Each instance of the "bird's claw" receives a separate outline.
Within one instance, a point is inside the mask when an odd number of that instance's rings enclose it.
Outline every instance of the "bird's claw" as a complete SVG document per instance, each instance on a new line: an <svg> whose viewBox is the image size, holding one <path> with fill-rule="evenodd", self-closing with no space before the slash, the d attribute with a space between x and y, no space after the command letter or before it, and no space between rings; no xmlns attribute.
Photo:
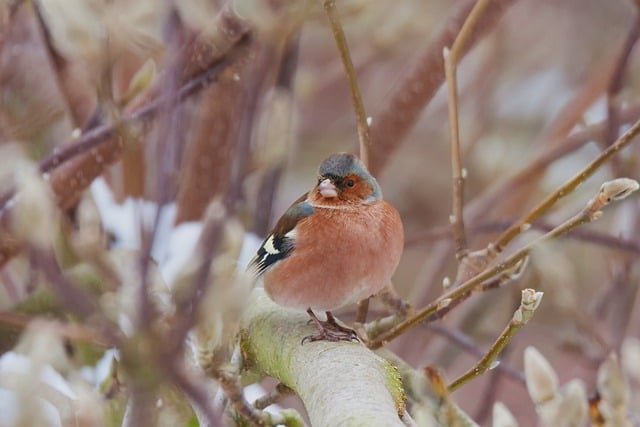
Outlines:
<svg viewBox="0 0 640 427"><path fill-rule="evenodd" d="M362 342L355 330L339 325L332 316L325 321L321 321L315 322L319 332L318 334L310 335L303 338L301 344L306 342L323 341L337 342L342 341L353 341Z"/></svg>
<svg viewBox="0 0 640 427"><path fill-rule="evenodd" d="M305 344L306 342L325 341L333 342L346 341L354 341L361 342L356 332L350 329L344 328L347 331L341 331L333 330L326 328L322 328L318 334L314 334L306 336L302 339L301 344Z"/></svg>

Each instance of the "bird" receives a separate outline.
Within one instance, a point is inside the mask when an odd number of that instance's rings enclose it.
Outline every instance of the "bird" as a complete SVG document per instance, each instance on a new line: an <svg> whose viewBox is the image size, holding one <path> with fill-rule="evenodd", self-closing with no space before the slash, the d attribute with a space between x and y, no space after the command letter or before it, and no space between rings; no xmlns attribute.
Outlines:
<svg viewBox="0 0 640 427"><path fill-rule="evenodd" d="M336 341L358 339L356 332L337 323L332 311L372 296L384 290L392 290L391 279L400 261L404 243L404 235L401 217L395 207L383 199L381 187L364 165L353 153L335 153L326 158L318 168L317 180L313 188L294 202L279 219L258 250L250 265L263 280L265 292L278 305L289 308L305 310L318 330L318 334L308 336L302 341ZM327 321L320 321L314 311L325 311Z"/></svg>

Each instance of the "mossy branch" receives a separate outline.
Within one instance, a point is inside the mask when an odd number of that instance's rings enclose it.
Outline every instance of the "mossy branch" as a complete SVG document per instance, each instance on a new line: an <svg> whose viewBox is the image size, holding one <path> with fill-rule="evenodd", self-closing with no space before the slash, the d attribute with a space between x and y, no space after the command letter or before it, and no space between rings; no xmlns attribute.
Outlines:
<svg viewBox="0 0 640 427"><path fill-rule="evenodd" d="M248 304L243 330L242 351L246 358L245 365L251 369L276 378L297 393L304 403L313 426L405 426L400 417L405 413L405 394L399 374L394 366L359 343L341 342L336 343L323 341L301 344L302 338L314 332L314 326L307 324L307 317L302 313L285 309L274 304L266 295L263 289L256 288Z"/></svg>

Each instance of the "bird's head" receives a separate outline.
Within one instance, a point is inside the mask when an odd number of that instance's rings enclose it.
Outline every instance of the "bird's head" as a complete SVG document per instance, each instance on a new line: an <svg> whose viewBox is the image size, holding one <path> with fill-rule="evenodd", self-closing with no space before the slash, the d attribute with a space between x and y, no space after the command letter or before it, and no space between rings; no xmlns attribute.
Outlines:
<svg viewBox="0 0 640 427"><path fill-rule="evenodd" d="M356 156L346 153L338 153L330 156L319 166L317 183L311 195L312 200L324 205L353 204L369 204L382 199L382 193L378 183Z"/></svg>

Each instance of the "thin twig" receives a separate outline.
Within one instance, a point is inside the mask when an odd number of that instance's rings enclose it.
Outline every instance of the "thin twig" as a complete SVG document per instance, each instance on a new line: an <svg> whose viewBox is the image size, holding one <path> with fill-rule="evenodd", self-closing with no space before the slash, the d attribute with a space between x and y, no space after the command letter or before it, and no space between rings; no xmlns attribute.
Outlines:
<svg viewBox="0 0 640 427"><path fill-rule="evenodd" d="M446 309L487 280L503 272L513 270L530 254L533 249L550 240L555 239L571 231L580 225L597 220L602 214L601 209L608 205L612 201L621 199L637 189L637 182L626 179L619 179L603 184L597 196L590 200L581 211L551 231L538 238L502 261L465 282L426 306L414 316L399 324L382 336L368 343L369 348L376 349L396 338L412 327ZM637 133L640 129L640 120L614 145L618 145L632 137L624 136Z"/></svg>
<svg viewBox="0 0 640 427"><path fill-rule="evenodd" d="M622 88L624 74L632 51L640 35L640 10L637 4L635 6L635 17L631 27L624 41L609 82L607 89L607 119L603 142L605 147L614 142L617 137L619 130L619 124L618 110L616 107L616 98Z"/></svg>
<svg viewBox="0 0 640 427"><path fill-rule="evenodd" d="M572 178L547 197L500 235L493 244L493 250L499 253L503 250L505 246L525 228L547 211L559 200L572 192L582 183L594 173L607 161L617 153L632 142L640 131L640 120L634 123L616 142L610 146Z"/></svg>
<svg viewBox="0 0 640 427"><path fill-rule="evenodd" d="M471 354L481 357L487 353L487 352L475 344L471 338L457 329L450 329L438 323L432 323L427 326L429 330L449 340L459 347ZM508 365L501 362L496 368L497 371L522 384L525 384L525 378L523 373Z"/></svg>
<svg viewBox="0 0 640 427"><path fill-rule="evenodd" d="M334 0L323 0L324 8L329 19L334 37L338 48L348 81L353 104L356 115L356 120L359 142L359 158L367 168L369 164L370 136L369 125L362 97L359 88L355 71L344 32L340 21ZM369 307L369 301L366 299L358 302L356 314L356 322L365 323Z"/></svg>
<svg viewBox="0 0 640 427"><path fill-rule="evenodd" d="M463 217L464 187L464 178L459 133L458 108L457 65L461 55L479 20L491 0L479 0L470 12L450 49L445 48L443 52L445 73L447 84L449 122L451 153L452 181L452 211L451 224L455 248L456 258L460 260L467 256L468 250Z"/></svg>
<svg viewBox="0 0 640 427"><path fill-rule="evenodd" d="M468 249L464 223L463 211L464 195L464 179L463 174L459 135L457 87L456 66L456 59L452 58L453 54L446 48L443 52L445 64L445 70L448 92L448 106L450 135L451 157L452 185L452 214L450 218L451 229L453 236L456 259L459 261L466 257L468 253ZM479 1L476 6L481 4L484 1Z"/></svg>
<svg viewBox="0 0 640 427"><path fill-rule="evenodd" d="M338 48L348 81L353 104L356 115L357 126L360 150L360 159L367 168L369 164L370 136L368 121L358 84L355 70L352 61L345 35L336 9L335 0L323 0L324 8L329 19L334 37Z"/></svg>
<svg viewBox="0 0 640 427"><path fill-rule="evenodd" d="M481 375L488 370L493 368L495 360L519 330L530 320L541 301L543 294L542 292L537 292L532 289L524 289L522 292L521 303L519 307L515 312L510 322L483 357L468 371L452 382L448 387L449 391L454 391L471 380Z"/></svg>
<svg viewBox="0 0 640 427"><path fill-rule="evenodd" d="M596 102L606 90L606 86L613 68L613 61L607 59L604 64L595 71L572 99L568 101L556 116L534 140L531 145L539 145L544 147L544 151L540 152L535 158L513 176L490 187L473 200L468 201L465 207L466 217L472 221L478 221L491 213L496 215L496 209L504 210L510 206L515 209L522 204L522 200L529 198L534 184L540 180L548 166L581 147L587 142L594 141L602 137L603 130L606 125L606 121L585 127L581 123L586 110ZM626 108L620 108L620 117L625 123L630 125L640 117L640 106L636 104ZM580 128L574 131L576 127Z"/></svg>
<svg viewBox="0 0 640 427"><path fill-rule="evenodd" d="M573 239L613 249L632 253L636 254L640 254L640 243L636 240L619 237L596 230L588 229L579 229L565 235L565 238ZM430 229L420 234L417 234L406 241L405 247L409 247L426 243L432 243L449 237L450 233L450 227L442 225ZM497 221L477 224L468 227L469 234L476 234L497 233L506 230L512 223L512 221ZM540 230L546 233L557 226L544 222L538 221L531 225L531 230Z"/></svg>
<svg viewBox="0 0 640 427"><path fill-rule="evenodd" d="M595 139L604 132L608 122L605 120L575 132L562 140L552 144L548 150L538 156L532 163L505 182L481 202L481 206L476 206L475 216L479 218L483 216L489 205L494 206L498 199L493 195L500 195L513 192L515 188L531 179L531 175L535 174L560 158L579 149L589 142ZM616 243L614 239L603 236L594 235L592 240L585 231L572 232L573 236L597 243L615 247L625 250L636 251L639 246L634 242L629 241ZM450 226L442 226L424 233L411 236L404 243L409 246L425 240L436 240L449 236ZM624 124L637 121L640 114L640 105L636 104L618 110L619 121ZM509 227L502 225L498 226L486 225L472 226L470 230L475 232L484 231L504 231ZM536 227L549 230L553 227L537 223Z"/></svg>
<svg viewBox="0 0 640 427"><path fill-rule="evenodd" d="M183 85L174 96L164 94L154 99L133 113L123 116L121 120L111 124L99 126L82 135L67 145L57 150L40 162L39 169L41 173L47 173L74 157L87 152L97 147L106 140L114 136L117 130L126 126L153 118L167 103L172 101L181 102L198 92L217 79L220 74L227 66L235 61L239 55L246 53L246 48L249 44L247 38L240 53L226 57L214 64L208 69Z"/></svg>
<svg viewBox="0 0 640 427"><path fill-rule="evenodd" d="M454 300L448 301L440 306L437 312L433 313L429 317L425 319L425 322L433 322L443 318L452 310L468 299L475 293L479 293L499 288L517 277L517 272L521 272L521 268L517 268L515 276L512 271L507 271L482 283L475 288L461 295ZM396 312L395 314L377 319L364 325L367 337L371 340L375 339L401 323L405 318Z"/></svg>
<svg viewBox="0 0 640 427"><path fill-rule="evenodd" d="M515 176L504 184L494 188L482 197L469 204L467 208L467 216L476 220L485 215L488 210L496 211L496 204L505 204L504 194L510 194L514 200L507 202L507 206L517 204L517 200L527 197L528 191L541 176L548 163L543 156L549 159L549 155L552 151L567 152L568 147L559 146L547 151ZM548 145L555 140L565 136L581 118L584 112L603 92L613 67L607 62L602 71L593 74L585 86L570 100L542 134L538 136L537 141L544 142ZM488 246L486 250L472 252L466 257L461 260L456 279L456 283L463 282L484 269L499 255L500 251ZM554 157L550 159L556 161L560 156ZM572 139L566 138L564 142L568 142Z"/></svg>

